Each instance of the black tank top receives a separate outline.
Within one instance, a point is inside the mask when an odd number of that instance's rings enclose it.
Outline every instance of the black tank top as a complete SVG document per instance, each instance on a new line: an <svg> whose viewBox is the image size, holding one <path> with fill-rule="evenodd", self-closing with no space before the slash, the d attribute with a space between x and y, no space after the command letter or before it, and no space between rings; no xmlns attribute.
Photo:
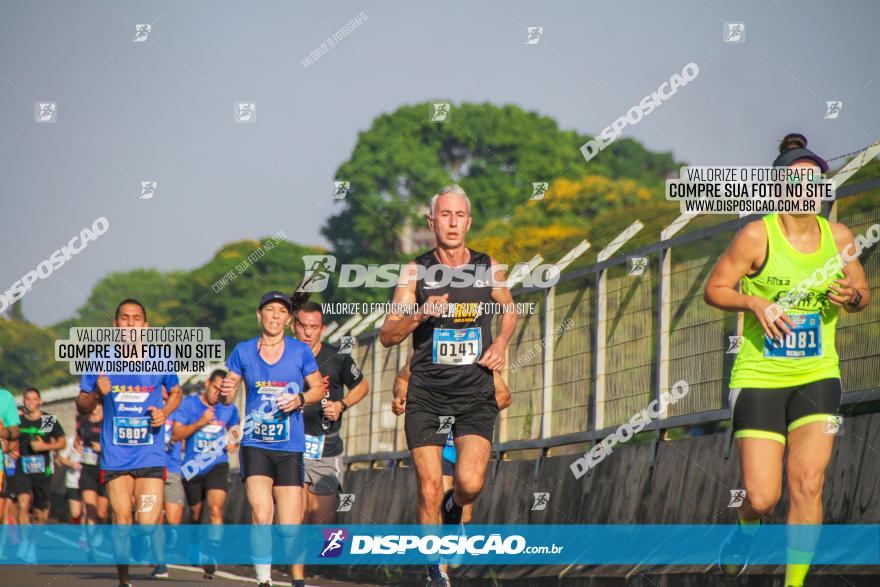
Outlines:
<svg viewBox="0 0 880 587"><path fill-rule="evenodd" d="M449 306L445 315L439 318L431 317L417 327L413 334L413 353L410 383L429 392L451 395L462 395L478 393L494 393L493 371L475 363L492 343L491 321L494 314L487 312L486 304L493 304L491 281L491 257L468 248L470 257L465 266L453 269L440 263L434 249L416 258L413 262L426 268L424 276L418 280L416 287L416 301L420 306L431 296L448 295ZM462 287L458 274L470 275L470 284Z"/></svg>

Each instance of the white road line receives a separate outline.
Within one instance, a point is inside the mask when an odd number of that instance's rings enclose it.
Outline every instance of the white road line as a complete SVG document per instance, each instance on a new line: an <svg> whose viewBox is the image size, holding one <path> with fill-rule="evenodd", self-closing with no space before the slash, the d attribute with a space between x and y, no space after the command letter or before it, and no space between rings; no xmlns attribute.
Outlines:
<svg viewBox="0 0 880 587"><path fill-rule="evenodd" d="M238 580L254 584L258 583L255 578L243 576L221 570L217 570L214 575L218 577L233 580ZM79 549L79 545L75 542L67 539L51 531L47 530L44 534L64 544ZM200 574L204 574L204 569L197 567L173 564L167 564L168 568L192 572ZM111 556L105 553L98 552L97 555L107 559L112 559ZM306 587L319 587L321 586L307 584Z"/></svg>

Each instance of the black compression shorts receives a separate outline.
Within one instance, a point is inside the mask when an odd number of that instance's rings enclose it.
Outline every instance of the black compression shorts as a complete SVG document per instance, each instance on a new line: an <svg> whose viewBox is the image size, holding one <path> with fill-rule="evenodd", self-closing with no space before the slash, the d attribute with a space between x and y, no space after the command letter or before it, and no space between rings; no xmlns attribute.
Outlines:
<svg viewBox="0 0 880 587"><path fill-rule="evenodd" d="M730 390L730 403L733 414L733 427L736 438L766 438L786 444L787 433L812 422L825 422L828 432L834 434L840 426L839 409L842 393L841 380L836 378L821 380L796 387L776 388L735 388Z"/></svg>
<svg viewBox="0 0 880 587"><path fill-rule="evenodd" d="M247 478L251 476L266 476L272 478L276 487L285 486L303 486L304 472L303 453L299 452L273 451L257 447L246 446L241 448L241 479L246 482Z"/></svg>

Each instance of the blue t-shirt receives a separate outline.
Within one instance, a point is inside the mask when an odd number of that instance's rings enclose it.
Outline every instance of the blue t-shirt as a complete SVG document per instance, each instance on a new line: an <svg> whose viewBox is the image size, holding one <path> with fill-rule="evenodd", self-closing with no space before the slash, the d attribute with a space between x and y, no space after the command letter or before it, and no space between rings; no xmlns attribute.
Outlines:
<svg viewBox="0 0 880 587"><path fill-rule="evenodd" d="M163 387L169 392L180 383L176 373L166 374L109 374L111 390L103 399L104 417L100 441L101 447L101 468L108 470L129 470L148 467L165 467L167 456L165 450L164 429L151 427L151 413L148 408L154 406L162 409L165 404L162 391ZM97 389L98 374L86 374L81 377L80 390L90 394Z"/></svg>
<svg viewBox="0 0 880 587"><path fill-rule="evenodd" d="M259 337L237 344L226 362L228 370L243 377L246 391L244 432L241 445L285 452L303 452L305 448L302 413L300 409L286 414L275 405L274 397L281 393L296 394L304 390L304 377L319 370L309 345L285 335L283 354L277 362L270 365L259 355L258 348Z"/></svg>
<svg viewBox="0 0 880 587"><path fill-rule="evenodd" d="M182 440L172 441L172 434L174 423L177 422L183 423L183 405L187 398L183 398L180 405L171 415L167 417L164 426L164 437L166 461L167 472L181 474L182 446Z"/></svg>
<svg viewBox="0 0 880 587"><path fill-rule="evenodd" d="M239 423L239 416L237 408L233 405L225 405L218 403L214 407L215 419L210 422L186 439L184 460L188 462L196 459L198 454L207 453L212 453L200 467L200 474L211 470L216 464L229 462L225 443L222 438L226 437L228 430ZM182 416L180 423L190 425L198 421L207 408L200 395L193 395L185 398L181 406Z"/></svg>

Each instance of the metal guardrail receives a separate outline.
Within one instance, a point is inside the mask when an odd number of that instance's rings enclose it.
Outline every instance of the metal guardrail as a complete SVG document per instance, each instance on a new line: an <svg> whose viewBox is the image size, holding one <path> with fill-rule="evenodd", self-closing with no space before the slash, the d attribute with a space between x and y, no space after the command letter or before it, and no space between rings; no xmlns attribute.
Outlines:
<svg viewBox="0 0 880 587"><path fill-rule="evenodd" d="M717 257L710 245L727 244L735 231L762 215L753 215L713 225L621 253L609 259L566 273L553 288L525 287L513 290L515 299L542 298L538 327L518 324L517 337L534 341L536 332L546 338L561 307L556 298L567 295L575 300L567 307L568 313L585 316L581 336L587 336L586 350L564 359L562 370L574 368L587 376L554 386L554 373L560 372L560 357L553 355L566 335L542 345L540 362L522 368L508 377L515 404L501 416L493 449L498 455L517 450L546 450L557 446L597 442L614 432L620 424L670 388L672 382L684 378L693 388L684 406L668 406L667 416L650 422L643 430L657 432L672 428L713 424L731 418L725 395L733 356L725 356L726 337L737 332L738 322L733 315L706 306L702 299L702 285ZM378 331L372 331L357 338L362 357L370 360L360 366L371 382L372 400L351 408L343 427L348 463L394 461L409 458L402 433L402 417L383 427L381 412L391 412L387 402L376 401L381 396L390 397L390 387L377 385ZM824 212L825 217L838 215L839 203L860 195L878 199L871 218L860 218L860 223L880 222L880 177L838 189L836 202ZM658 276L644 279L641 284L626 284L618 274L630 257L648 257ZM880 378L871 385L844 394L844 405L880 399ZM584 414L581 430L555 430L554 417L567 410ZM572 406L559 407L558 389L582 383L581 396ZM708 257L672 263L673 251L687 248L708 251ZM871 316L845 328L867 329L880 324L880 313L873 309ZM871 291L880 290L880 270L868 271ZM875 247L868 256L880 266L880 255ZM521 346L511 341L510 358ZM514 411L518 402L527 406L526 412ZM852 359L841 349L841 364ZM517 377L531 381L519 389ZM366 431L359 423L365 418L371 423ZM678 375L687 372L696 374L696 380ZM572 358L589 360L574 366ZM382 349L379 353L394 353L393 349ZM627 366L642 361L638 369ZM637 389L626 389L631 381ZM848 224L845 214L839 219Z"/></svg>
<svg viewBox="0 0 880 587"><path fill-rule="evenodd" d="M515 450L546 450L559 446L598 442L652 400L658 399L683 372L695 375L686 379L694 391L680 405L668 406L667 416L647 424L646 431L713 424L730 418L724 391L732 359L725 356L723 344L736 328L731 315L706 307L700 296L707 272L717 257L707 244L761 216L755 215L728 221L630 250L608 259L564 274L553 288L521 287L512 292L517 301L534 300L541 308L540 315L521 319L510 347L510 357L527 355L540 345L538 362L524 365L507 378L515 403L501 415L493 450L499 455ZM369 399L348 410L342 432L347 448L346 463L408 459L401 419L391 416L389 405L393 375L404 363L409 342L388 350L378 346L377 330L359 335L354 357L372 386ZM855 323L838 327L841 362L845 384L854 379L862 386L844 394L843 404L880 400L880 348L849 349L866 338L860 333L880 330L880 310L876 301ZM839 204L858 196L873 198L877 206L850 222L845 212L840 217L855 233L880 219L880 177L838 189L836 202L823 215L837 215ZM658 274L630 283L619 272L630 257L656 257L649 267ZM44 391L46 406L68 403L78 394L77 384ZM872 249L868 265L869 284L880 298L880 252ZM564 313L581 321L576 327L543 345ZM711 255L673 263L673 251L689 249ZM842 331L855 330L845 341Z"/></svg>

